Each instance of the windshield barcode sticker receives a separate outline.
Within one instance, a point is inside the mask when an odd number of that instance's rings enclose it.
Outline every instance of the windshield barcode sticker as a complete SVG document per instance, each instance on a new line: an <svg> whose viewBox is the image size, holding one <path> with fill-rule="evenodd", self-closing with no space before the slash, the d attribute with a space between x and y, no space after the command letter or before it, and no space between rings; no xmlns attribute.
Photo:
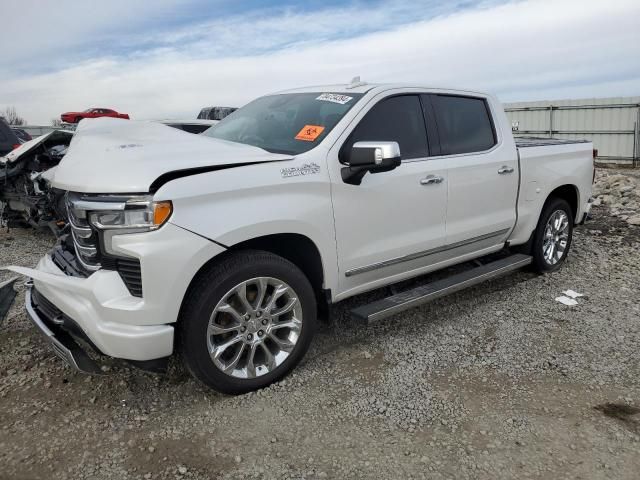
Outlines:
<svg viewBox="0 0 640 480"><path fill-rule="evenodd" d="M354 98L346 95L330 93L323 93L315 99L321 101L326 101L341 104L344 105Z"/></svg>

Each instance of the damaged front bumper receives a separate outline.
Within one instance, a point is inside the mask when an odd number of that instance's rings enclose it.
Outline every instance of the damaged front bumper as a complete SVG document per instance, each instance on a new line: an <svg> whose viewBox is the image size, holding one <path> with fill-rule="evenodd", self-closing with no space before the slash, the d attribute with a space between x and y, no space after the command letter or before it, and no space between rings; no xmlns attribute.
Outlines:
<svg viewBox="0 0 640 480"><path fill-rule="evenodd" d="M158 311L143 299L131 296L119 274L115 271L99 270L87 278L67 276L53 261L48 253L39 262L36 268L10 267L14 271L30 278L32 284L31 291L31 304L26 305L27 310L32 307L46 323L87 339L97 352L112 357L126 360L145 361L166 357L172 354L174 327L168 324L156 323L160 317L151 318ZM34 302L40 303L39 308L34 308Z"/></svg>
<svg viewBox="0 0 640 480"><path fill-rule="evenodd" d="M102 362L98 359L98 355L104 355L95 345L75 321L67 316L44 297L35 288L32 280L25 284L26 289L25 296L25 308L28 316L32 322L50 344L55 354L71 367L80 372L90 374L102 374ZM167 357L146 361L125 360L129 363L139 368L156 373L165 372L168 364L168 355ZM81 339L82 343L89 347L96 355L90 356L87 349L76 339Z"/></svg>
<svg viewBox="0 0 640 480"><path fill-rule="evenodd" d="M100 373L101 370L97 363L91 359L70 334L61 329L57 329L50 323L60 322L63 320L59 317L49 319L45 313L41 313L41 309L45 309L44 305L38 303L33 297L33 282L30 281L25 284L26 289L25 296L25 306L28 317L51 345L54 353L72 367L81 372L92 374ZM58 331L54 333L54 328Z"/></svg>
<svg viewBox="0 0 640 480"><path fill-rule="evenodd" d="M79 277L68 274L48 254L42 257L35 268L12 266L4 268L29 278L26 310L32 321L52 345L56 353L77 369L91 373L97 372L96 365L90 365L91 357L82 350L94 350L100 354L124 360L146 370L156 370L173 353L174 339L174 327L184 295L192 279L203 264L225 250L221 246L172 224L168 224L156 232L122 235L113 243L120 253L140 260L144 297L133 296L116 270L101 269L86 277ZM92 348L83 349L85 345Z"/></svg>

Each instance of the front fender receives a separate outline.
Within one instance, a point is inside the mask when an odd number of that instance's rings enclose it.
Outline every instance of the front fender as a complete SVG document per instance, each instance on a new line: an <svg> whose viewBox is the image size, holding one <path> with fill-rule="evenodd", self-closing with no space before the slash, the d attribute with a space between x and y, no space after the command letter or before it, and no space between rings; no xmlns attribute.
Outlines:
<svg viewBox="0 0 640 480"><path fill-rule="evenodd" d="M324 277L327 288L337 288L337 260L330 186L325 168L314 168L312 175L286 176L282 173L283 164L273 163L255 165L199 174L174 180L162 186L155 196L157 200L169 199L173 202L174 210L171 220L174 224L228 247L255 238L277 234L298 234L309 238L316 246L320 253L324 271ZM297 159L285 165L288 170L309 162Z"/></svg>

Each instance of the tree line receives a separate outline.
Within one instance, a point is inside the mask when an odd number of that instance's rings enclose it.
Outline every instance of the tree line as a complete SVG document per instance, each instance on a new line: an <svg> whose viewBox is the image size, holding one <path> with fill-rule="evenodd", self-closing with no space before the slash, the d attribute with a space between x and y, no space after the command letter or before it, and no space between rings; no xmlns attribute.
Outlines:
<svg viewBox="0 0 640 480"><path fill-rule="evenodd" d="M19 126L26 125L26 120L21 116L17 112L16 108L13 106L9 106L4 110L0 112L0 116L4 118L9 125Z"/></svg>
<svg viewBox="0 0 640 480"><path fill-rule="evenodd" d="M18 114L17 109L13 106L9 106L0 112L0 118L3 118L9 125L14 126L20 126L27 125L25 118ZM55 118L50 121L52 127L60 127L62 123L60 119Z"/></svg>

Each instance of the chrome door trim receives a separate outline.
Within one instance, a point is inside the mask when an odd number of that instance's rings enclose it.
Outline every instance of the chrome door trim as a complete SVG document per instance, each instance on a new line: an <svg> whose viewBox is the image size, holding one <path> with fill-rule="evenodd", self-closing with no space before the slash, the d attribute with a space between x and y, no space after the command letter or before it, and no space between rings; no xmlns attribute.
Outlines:
<svg viewBox="0 0 640 480"><path fill-rule="evenodd" d="M349 277L409 261L415 260L420 258L447 251L478 242L507 234L511 230L509 228L475 237L465 240L427 250L399 257L352 269L345 272L345 276Z"/></svg>
<svg viewBox="0 0 640 480"><path fill-rule="evenodd" d="M424 186L425 185L441 184L444 180L444 177L437 175L427 175L426 177L420 180L420 184Z"/></svg>
<svg viewBox="0 0 640 480"><path fill-rule="evenodd" d="M514 168L506 165L504 165L498 170L498 174L502 174L501 175L505 174L509 174L514 172Z"/></svg>

